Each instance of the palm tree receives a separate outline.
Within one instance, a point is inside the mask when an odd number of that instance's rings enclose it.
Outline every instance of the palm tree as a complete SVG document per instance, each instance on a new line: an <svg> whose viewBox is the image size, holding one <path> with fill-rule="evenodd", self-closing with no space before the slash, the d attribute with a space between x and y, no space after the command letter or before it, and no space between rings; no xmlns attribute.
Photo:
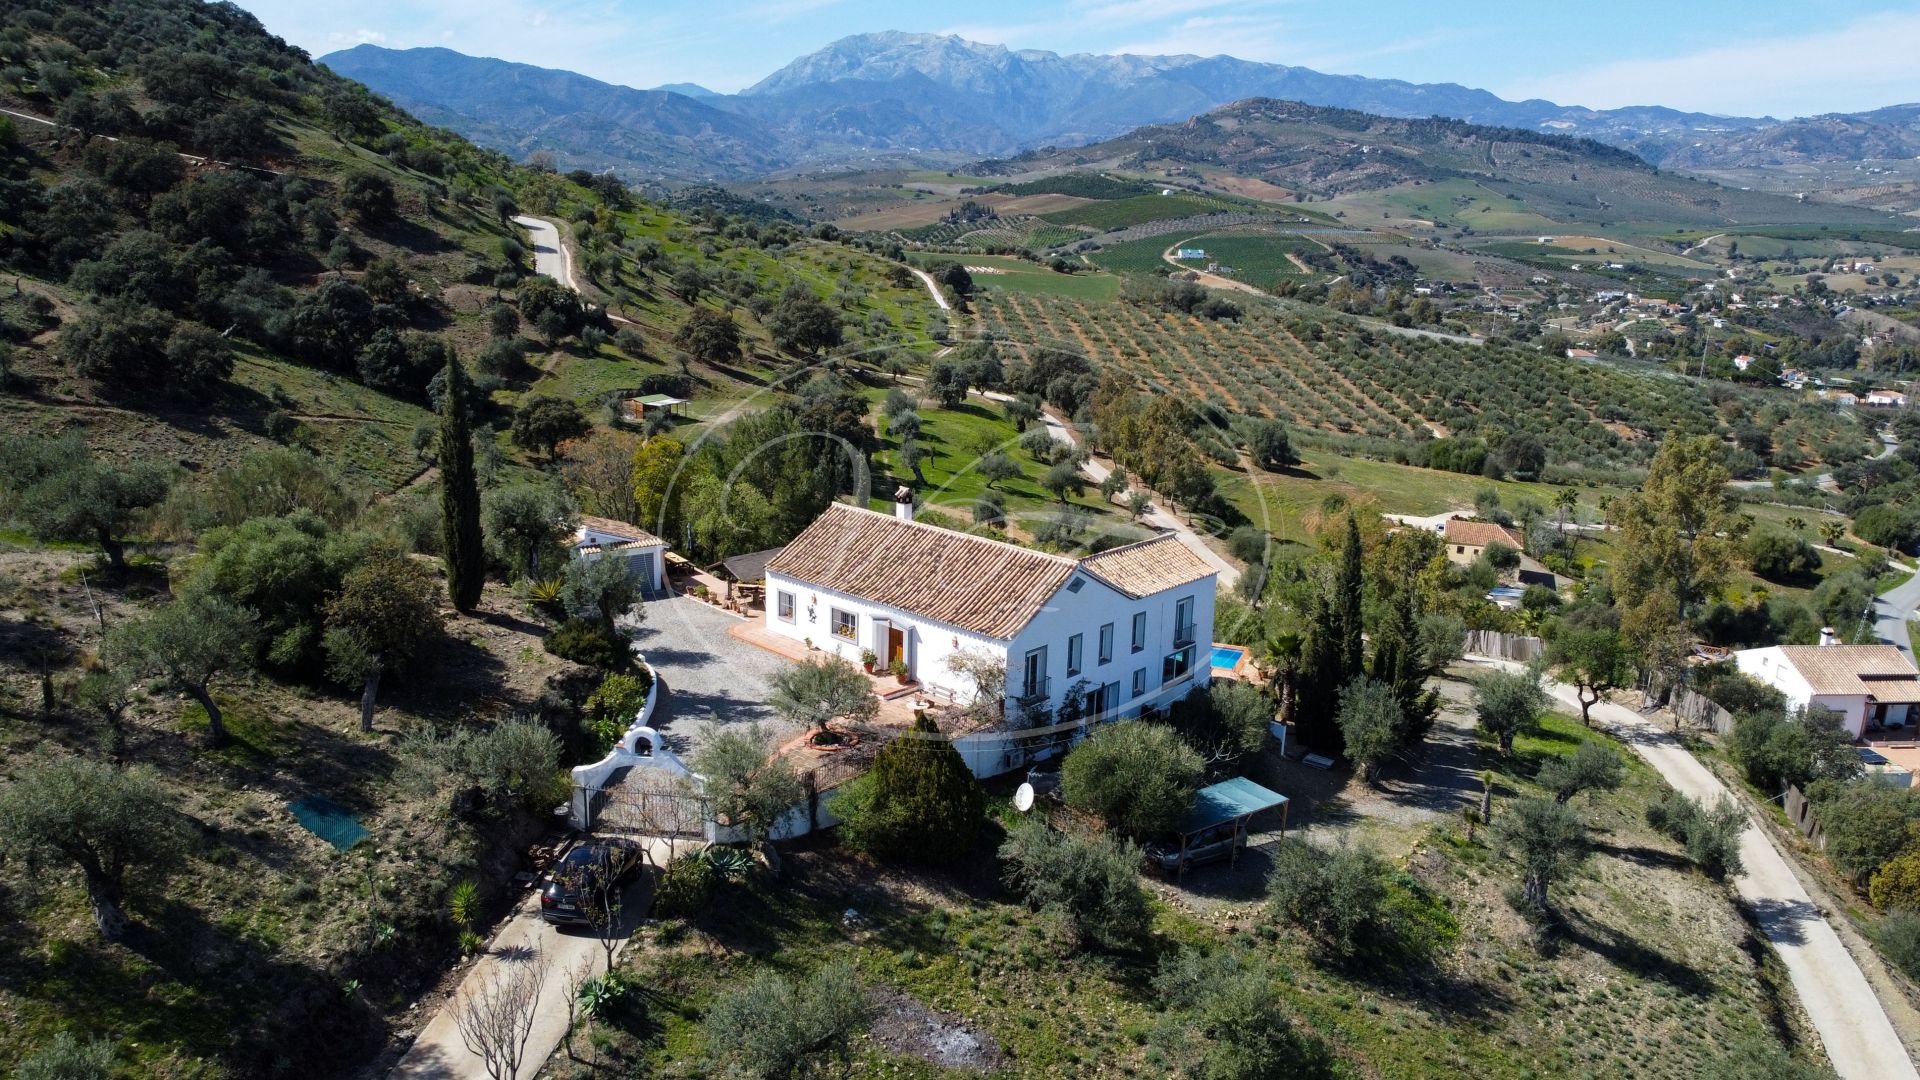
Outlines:
<svg viewBox="0 0 1920 1080"><path fill-rule="evenodd" d="M1788 529L1796 534L1803 533L1806 529L1808 524L1805 518L1797 515L1786 517L1784 524Z"/></svg>
<svg viewBox="0 0 1920 1080"><path fill-rule="evenodd" d="M1570 487L1560 491L1556 497L1556 504L1559 511L1559 530L1564 537L1568 522L1577 507L1578 493Z"/></svg>
<svg viewBox="0 0 1920 1080"><path fill-rule="evenodd" d="M1291 723L1297 702L1295 692L1306 641L1304 633L1294 630L1281 630L1270 634L1263 643L1259 659L1261 666L1268 674L1269 684L1280 700L1279 716L1282 723Z"/></svg>
<svg viewBox="0 0 1920 1080"><path fill-rule="evenodd" d="M1830 520L1821 522L1818 530L1829 546L1838 546L1842 539L1846 534L1846 525L1843 521Z"/></svg>

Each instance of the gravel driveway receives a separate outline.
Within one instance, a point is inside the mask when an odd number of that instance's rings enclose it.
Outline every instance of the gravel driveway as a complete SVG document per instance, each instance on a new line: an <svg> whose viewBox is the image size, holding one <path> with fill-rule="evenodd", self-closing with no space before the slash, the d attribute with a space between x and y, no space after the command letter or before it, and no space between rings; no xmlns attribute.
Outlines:
<svg viewBox="0 0 1920 1080"><path fill-rule="evenodd" d="M790 661L728 634L741 620L688 596L676 596L645 605L645 620L635 631L634 642L660 677L666 691L652 725L666 734L669 749L684 755L698 745L705 732L718 725L744 725L756 722L781 742L802 730L800 726L778 718L766 704L772 676L789 665Z"/></svg>

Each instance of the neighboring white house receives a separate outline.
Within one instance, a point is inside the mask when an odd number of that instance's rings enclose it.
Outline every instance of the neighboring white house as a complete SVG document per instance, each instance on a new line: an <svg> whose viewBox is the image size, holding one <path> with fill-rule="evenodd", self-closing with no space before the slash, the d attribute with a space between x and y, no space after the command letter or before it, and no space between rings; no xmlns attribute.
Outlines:
<svg viewBox="0 0 1920 1080"><path fill-rule="evenodd" d="M935 698L968 704L977 694L971 679L952 670L947 661L959 652L1006 663L1005 710L1011 729L1037 717L1054 717L1072 699L1090 721L1136 715L1145 707L1162 706L1209 682L1216 571L1170 533L1082 558L1057 555L914 521L909 501L891 516L835 502L766 566L766 629L857 662L870 650L884 667L899 661ZM957 740L977 775L992 775L1022 765L1025 757L1002 735Z"/></svg>
<svg viewBox="0 0 1920 1080"><path fill-rule="evenodd" d="M1866 395L1863 403L1869 406L1905 408L1907 402L1907 395L1900 391L1888 389L1872 389Z"/></svg>
<svg viewBox="0 0 1920 1080"><path fill-rule="evenodd" d="M1739 670L1783 692L1790 707L1820 706L1839 713L1844 727L1858 740L1869 727L1907 727L1914 723L1913 705L1920 704L1920 671L1893 645L1831 645L1832 631L1823 629L1821 646L1780 646L1743 650L1733 654Z"/></svg>
<svg viewBox="0 0 1920 1080"><path fill-rule="evenodd" d="M665 542L647 531L626 523L597 517L582 516L569 546L573 557L589 560L606 557L618 558L627 562L630 573L639 578L647 592L660 592L663 586Z"/></svg>

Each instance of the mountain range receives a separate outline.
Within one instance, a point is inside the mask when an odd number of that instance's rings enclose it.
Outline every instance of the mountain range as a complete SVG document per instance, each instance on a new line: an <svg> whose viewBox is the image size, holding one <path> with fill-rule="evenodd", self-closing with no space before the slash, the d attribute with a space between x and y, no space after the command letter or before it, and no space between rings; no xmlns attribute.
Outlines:
<svg viewBox="0 0 1920 1080"><path fill-rule="evenodd" d="M320 58L336 72L361 81L412 112L508 152L545 147L570 166L612 169L635 178L736 179L785 168L911 160L948 163L1100 141L1144 125L1180 121L1237 100L1269 97L1396 118L1448 117L1482 124L1585 137L1631 150L1655 164L1712 158L1728 145L1753 158L1908 156L1919 137L1914 106L1784 123L1768 117L1727 117L1648 106L1594 110L1536 99L1514 102L1477 88L1340 75L1228 57L1062 54L975 43L954 36L887 32L852 35L793 62L737 94L720 94L686 83L639 91L574 74L432 48L396 50L365 44Z"/></svg>

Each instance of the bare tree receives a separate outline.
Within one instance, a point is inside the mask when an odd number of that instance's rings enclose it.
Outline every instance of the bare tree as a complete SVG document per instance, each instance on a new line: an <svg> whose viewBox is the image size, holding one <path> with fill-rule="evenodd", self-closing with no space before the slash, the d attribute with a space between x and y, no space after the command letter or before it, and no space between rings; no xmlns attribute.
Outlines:
<svg viewBox="0 0 1920 1080"><path fill-rule="evenodd" d="M457 1002L457 1027L468 1050L481 1058L489 1080L517 1080L537 1010L548 962L531 943L520 953L500 957L476 984L463 988Z"/></svg>
<svg viewBox="0 0 1920 1080"><path fill-rule="evenodd" d="M583 869L578 886L582 903L582 909L606 956L603 971L612 972L615 952L625 939L623 914L626 878L638 869L646 857L641 844L611 843L607 848L606 862L590 864Z"/></svg>
<svg viewBox="0 0 1920 1080"><path fill-rule="evenodd" d="M563 1042L569 1060L579 1061L573 1043L578 1017L582 989L591 979L592 962L590 956L584 956L566 972L565 987L567 1015L566 1031Z"/></svg>

